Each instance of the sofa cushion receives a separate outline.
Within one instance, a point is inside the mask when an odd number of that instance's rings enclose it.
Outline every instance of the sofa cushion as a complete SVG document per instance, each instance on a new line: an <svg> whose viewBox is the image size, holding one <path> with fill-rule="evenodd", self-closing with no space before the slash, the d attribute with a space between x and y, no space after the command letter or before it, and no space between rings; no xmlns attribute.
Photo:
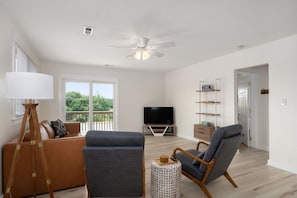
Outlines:
<svg viewBox="0 0 297 198"><path fill-rule="evenodd" d="M181 152L177 152L176 154L176 158L181 162L182 166L182 170L185 171L190 174L194 176L199 179L203 179L202 178L204 175L204 173L199 170L200 163L193 164L193 158L190 157L186 155ZM191 150L186 150L193 155L197 156L200 152L195 149L189 149Z"/></svg>
<svg viewBox="0 0 297 198"><path fill-rule="evenodd" d="M200 152L195 156L201 159L203 159L205 152ZM194 158L192 164L195 165L200 165L200 162L195 159Z"/></svg>
<svg viewBox="0 0 297 198"><path fill-rule="evenodd" d="M55 120L57 121L51 121L51 124L55 132L56 137L63 137L68 134L67 133L67 132L63 122L59 119Z"/></svg>
<svg viewBox="0 0 297 198"><path fill-rule="evenodd" d="M56 134L55 136L55 132L53 128L52 127L50 122L46 120L45 120L40 123L45 129L48 134L49 138L55 138Z"/></svg>
<svg viewBox="0 0 297 198"><path fill-rule="evenodd" d="M40 127L41 139L44 140L49 139L49 138L48 134L46 130L43 126L39 125Z"/></svg>
<svg viewBox="0 0 297 198"><path fill-rule="evenodd" d="M40 127L41 138L42 140L46 140L50 138L49 137L48 134L46 130L43 126L39 125ZM23 141L30 141L31 139L30 131L28 130L27 132L26 130Z"/></svg>

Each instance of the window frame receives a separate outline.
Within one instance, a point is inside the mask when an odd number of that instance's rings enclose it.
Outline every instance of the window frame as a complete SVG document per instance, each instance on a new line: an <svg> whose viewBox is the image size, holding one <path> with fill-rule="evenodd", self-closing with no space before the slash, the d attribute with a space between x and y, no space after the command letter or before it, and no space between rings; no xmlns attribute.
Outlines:
<svg viewBox="0 0 297 198"><path fill-rule="evenodd" d="M98 83L104 83L113 84L113 119L114 117L113 126L114 130L118 130L119 116L118 102L119 100L118 88L119 84L118 78L113 77L97 76L87 76L79 75L67 74L63 74L59 76L59 81L58 86L59 86L58 90L59 90L58 107L59 110L58 115L65 120L66 118L66 92L65 83L68 82L74 82L91 83L89 84Z"/></svg>
<svg viewBox="0 0 297 198"><path fill-rule="evenodd" d="M14 41L13 46L13 71L16 72L37 72L37 65L16 41ZM23 106L23 103L26 101L24 100L13 100L12 103L12 120L20 120L22 119L25 112L25 110ZM19 57L22 60L18 60Z"/></svg>

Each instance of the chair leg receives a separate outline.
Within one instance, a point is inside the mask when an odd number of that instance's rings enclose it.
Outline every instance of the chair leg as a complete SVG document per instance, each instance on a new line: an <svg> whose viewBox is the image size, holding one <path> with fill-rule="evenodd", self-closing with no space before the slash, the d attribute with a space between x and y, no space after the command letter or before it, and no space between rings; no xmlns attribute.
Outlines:
<svg viewBox="0 0 297 198"><path fill-rule="evenodd" d="M227 171L224 173L224 175L229 181L233 186L237 188L238 187Z"/></svg>
<svg viewBox="0 0 297 198"><path fill-rule="evenodd" d="M206 189L206 185L202 183L198 183L199 186L204 193L207 197L208 198L212 198L212 197L207 188Z"/></svg>

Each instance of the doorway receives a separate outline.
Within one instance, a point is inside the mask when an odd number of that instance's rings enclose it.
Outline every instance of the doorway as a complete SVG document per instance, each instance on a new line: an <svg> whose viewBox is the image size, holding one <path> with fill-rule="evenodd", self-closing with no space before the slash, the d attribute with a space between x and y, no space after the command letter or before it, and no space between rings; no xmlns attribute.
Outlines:
<svg viewBox="0 0 297 198"><path fill-rule="evenodd" d="M268 151L269 149L269 95L267 90L269 90L268 69L268 64L263 65L235 70L235 93L237 101L235 106L236 112L236 122L243 126L243 131L244 137L243 143L250 147ZM261 91L265 89L265 92Z"/></svg>
<svg viewBox="0 0 297 198"><path fill-rule="evenodd" d="M239 72L237 86L238 84L237 93L237 100L238 106L237 104L238 110L237 116L238 121L242 126L243 127L242 132L244 136L242 143L243 143L248 146L250 146L250 141L252 140L251 133L251 126L252 122L251 115L251 98L250 100L251 92L251 81L250 76Z"/></svg>

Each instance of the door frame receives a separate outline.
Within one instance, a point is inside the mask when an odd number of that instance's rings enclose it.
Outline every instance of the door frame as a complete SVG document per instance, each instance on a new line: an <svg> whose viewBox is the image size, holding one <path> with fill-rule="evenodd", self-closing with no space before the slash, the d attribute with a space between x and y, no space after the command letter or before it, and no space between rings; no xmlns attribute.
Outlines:
<svg viewBox="0 0 297 198"><path fill-rule="evenodd" d="M261 92L262 89L269 89L269 64L265 62L265 64L254 66L236 69L234 71L234 122L238 124L238 103L237 99L238 81L238 76L241 71L251 76L251 92L250 96L251 104L251 118L252 124L250 125L252 140L249 145L254 148L269 151L269 95L263 95Z"/></svg>

